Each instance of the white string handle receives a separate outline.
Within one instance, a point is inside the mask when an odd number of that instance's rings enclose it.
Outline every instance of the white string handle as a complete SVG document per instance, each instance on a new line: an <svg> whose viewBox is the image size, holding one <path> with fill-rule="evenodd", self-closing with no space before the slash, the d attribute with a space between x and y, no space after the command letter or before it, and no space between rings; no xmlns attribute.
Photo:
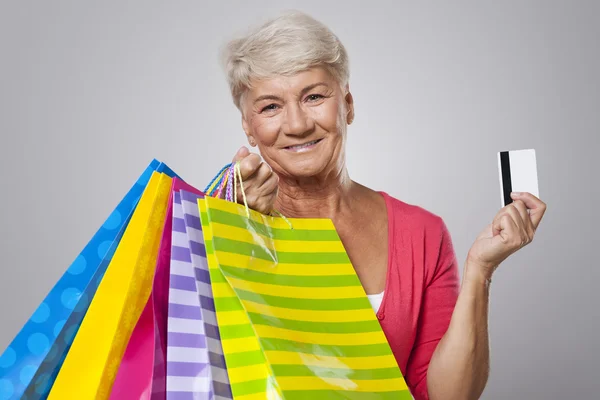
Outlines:
<svg viewBox="0 0 600 400"><path fill-rule="evenodd" d="M240 161L235 162L233 178L234 198L237 203L237 182L239 179L240 188L246 212L247 217L250 218L250 214L246 196L243 186L243 181L240 168ZM271 210L271 216L274 212L281 218L289 225L290 229L294 229L292 224L286 217L276 210Z"/></svg>
<svg viewBox="0 0 600 400"><path fill-rule="evenodd" d="M238 160L235 164L234 169L234 185L233 183L234 189L234 198L236 202L237 200L237 179L239 178L240 189L241 191L247 216L249 218L250 218L250 214L246 196L244 191L242 177L240 169L240 163Z"/></svg>

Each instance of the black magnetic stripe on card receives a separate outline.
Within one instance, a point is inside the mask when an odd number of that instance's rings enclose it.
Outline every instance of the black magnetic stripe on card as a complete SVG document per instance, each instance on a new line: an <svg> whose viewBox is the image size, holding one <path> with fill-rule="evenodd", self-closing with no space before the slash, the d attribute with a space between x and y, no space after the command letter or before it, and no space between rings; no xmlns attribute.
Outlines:
<svg viewBox="0 0 600 400"><path fill-rule="evenodd" d="M503 188L504 201L505 205L512 203L512 199L510 195L512 191L512 185L511 178L510 165L509 152L505 151L500 153L501 168Z"/></svg>

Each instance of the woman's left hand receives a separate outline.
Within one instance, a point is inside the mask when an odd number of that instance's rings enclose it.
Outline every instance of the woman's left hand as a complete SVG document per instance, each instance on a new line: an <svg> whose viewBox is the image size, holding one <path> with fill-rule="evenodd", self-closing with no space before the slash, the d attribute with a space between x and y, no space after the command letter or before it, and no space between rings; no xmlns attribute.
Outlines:
<svg viewBox="0 0 600 400"><path fill-rule="evenodd" d="M530 243L533 239L536 231L546 210L546 204L530 193L512 193L513 202L499 211L492 222L477 238L469 251L467 258L467 264L476 268L478 274L482 274L485 279L490 279L496 268L509 256Z"/></svg>

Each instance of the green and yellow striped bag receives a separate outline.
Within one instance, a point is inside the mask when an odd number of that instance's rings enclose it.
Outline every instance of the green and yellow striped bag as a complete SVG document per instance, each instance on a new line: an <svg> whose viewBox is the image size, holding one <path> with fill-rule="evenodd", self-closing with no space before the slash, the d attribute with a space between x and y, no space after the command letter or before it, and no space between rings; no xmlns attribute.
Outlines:
<svg viewBox="0 0 600 400"><path fill-rule="evenodd" d="M218 323L233 394L235 400L258 399L412 399L394 356L331 220L325 219L288 219L263 215L237 204L208 196L198 200Z"/></svg>

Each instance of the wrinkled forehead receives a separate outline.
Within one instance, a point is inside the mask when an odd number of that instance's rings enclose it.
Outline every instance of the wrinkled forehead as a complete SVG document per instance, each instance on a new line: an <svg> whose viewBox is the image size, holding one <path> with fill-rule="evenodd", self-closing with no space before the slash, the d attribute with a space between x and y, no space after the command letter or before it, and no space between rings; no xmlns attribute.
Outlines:
<svg viewBox="0 0 600 400"><path fill-rule="evenodd" d="M284 98L297 96L303 93L307 88L319 86L327 87L332 90L339 90L339 84L332 74L326 68L313 68L305 71L298 72L292 75L280 75L266 79L257 79L251 80L251 86L247 89L244 97L247 101L251 102L260 97L272 95Z"/></svg>

